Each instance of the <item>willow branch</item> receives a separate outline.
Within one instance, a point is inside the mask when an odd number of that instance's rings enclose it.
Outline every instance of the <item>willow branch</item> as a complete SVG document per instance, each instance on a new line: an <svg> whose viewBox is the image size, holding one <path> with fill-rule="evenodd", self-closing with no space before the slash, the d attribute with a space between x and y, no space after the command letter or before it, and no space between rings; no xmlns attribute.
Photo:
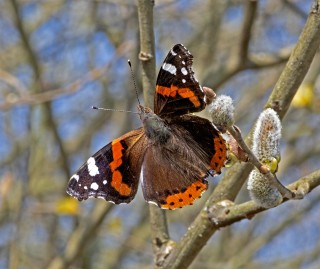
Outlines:
<svg viewBox="0 0 320 269"><path fill-rule="evenodd" d="M153 102L153 98L155 85L155 48L153 26L153 13L154 1L146 0L138 0L138 10L140 34L140 42L141 50L139 56L142 67L142 79L145 105L150 107ZM150 213L151 232L153 240L153 246L155 266L160 268L166 253L171 249L165 211L164 211L153 205L149 205Z"/></svg>
<svg viewBox="0 0 320 269"><path fill-rule="evenodd" d="M289 107L293 98L306 74L319 47L320 39L320 13L319 9L320 1L317 0L309 15L307 22L291 55L273 90L271 95L265 107L271 107L276 110L281 119L283 118Z"/></svg>
<svg viewBox="0 0 320 269"><path fill-rule="evenodd" d="M237 127L233 126L230 128L228 128L228 130L238 143L241 148L246 152L249 158L249 161L264 175L271 185L275 186L282 196L289 199L295 198L296 194L288 189L284 186L281 183L274 174L271 173L269 169L258 160L258 159L247 145L243 139L240 131ZM299 195L299 198L302 198L302 195Z"/></svg>
<svg viewBox="0 0 320 269"><path fill-rule="evenodd" d="M153 13L154 1L150 0L139 0L138 3L139 29L140 27L140 52L139 57L141 61L142 69L142 77L143 89L145 105L150 107L153 102L154 95L155 79L155 48L153 26Z"/></svg>
<svg viewBox="0 0 320 269"><path fill-rule="evenodd" d="M251 219L255 214L268 210L259 206L252 201L250 201L245 203L228 207L225 207L219 204L212 208L208 216L213 220L214 225L218 228L228 226L243 219ZM295 191L299 189L307 194L311 192L312 190L320 185L320 169L306 176L287 186L288 190ZM284 199L282 203L287 202L289 199Z"/></svg>
<svg viewBox="0 0 320 269"><path fill-rule="evenodd" d="M294 223L296 224L304 218L318 203L317 199L313 199L313 201L296 209L295 211L291 211L289 215L282 222L276 223L266 232L257 237L254 237L243 247L241 249L235 256L231 258L228 262L234 266L234 267L239 268L248 264L253 260L253 256L264 246L287 228Z"/></svg>

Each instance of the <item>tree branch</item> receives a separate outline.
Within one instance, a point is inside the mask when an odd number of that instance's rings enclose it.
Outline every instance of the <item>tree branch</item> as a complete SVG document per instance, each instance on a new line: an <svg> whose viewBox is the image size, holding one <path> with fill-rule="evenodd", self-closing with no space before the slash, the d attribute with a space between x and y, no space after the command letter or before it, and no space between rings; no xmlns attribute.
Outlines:
<svg viewBox="0 0 320 269"><path fill-rule="evenodd" d="M253 153L242 138L240 130L237 127L233 126L230 128L228 128L228 130L238 143L241 148L248 154L249 160L269 181L270 185L272 185L276 187L283 197L290 199L294 198L296 196L295 193L291 192L291 191L284 187L274 174L271 173L269 169L262 164ZM303 198L300 194L299 198Z"/></svg>
<svg viewBox="0 0 320 269"><path fill-rule="evenodd" d="M145 105L150 107L153 102L155 83L155 48L153 26L153 13L154 1L150 0L138 0L138 10L140 34L140 43L141 49L139 57L141 61L142 69L142 77ZM151 232L153 240L154 261L156 267L161 265L166 254L171 250L171 243L169 240L169 236L165 211L153 205L149 205L150 215Z"/></svg>
<svg viewBox="0 0 320 269"><path fill-rule="evenodd" d="M227 262L235 268L240 268L248 264L252 260L254 255L264 246L283 231L287 228L293 223L297 223L303 219L305 215L317 206L318 202L317 199L313 199L313 201L301 206L295 210L290 212L287 218L280 222L276 223L266 232L257 237L254 237L244 246Z"/></svg>
<svg viewBox="0 0 320 269"><path fill-rule="evenodd" d="M275 109L280 117L283 118L289 107L294 96L305 76L319 47L320 39L320 11L319 9L320 1L317 0L309 15L308 19L296 45L283 71L280 76L265 107L266 108L271 107Z"/></svg>
<svg viewBox="0 0 320 269"><path fill-rule="evenodd" d="M226 207L220 204L216 204L209 213L209 217L213 220L213 222L217 228L228 226L235 222L237 222L243 219L251 219L255 214L268 210L259 206L253 201L249 201L238 205L234 205L229 207ZM298 189L303 189L306 194L310 192L315 188L320 185L320 170L318 170L306 176L287 186L288 190L294 191ZM283 203L288 201L288 199L284 199Z"/></svg>

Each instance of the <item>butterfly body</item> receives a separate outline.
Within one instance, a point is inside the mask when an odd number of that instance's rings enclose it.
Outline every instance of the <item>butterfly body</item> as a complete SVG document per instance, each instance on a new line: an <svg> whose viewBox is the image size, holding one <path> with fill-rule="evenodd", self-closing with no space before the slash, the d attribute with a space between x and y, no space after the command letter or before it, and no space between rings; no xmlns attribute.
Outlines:
<svg viewBox="0 0 320 269"><path fill-rule="evenodd" d="M193 203L207 188L206 177L213 172L220 173L226 159L226 144L220 133L211 122L205 119L188 113L202 110L206 104L206 97L200 85L193 75L191 67L193 58L189 51L181 44L177 44L171 49L160 70L156 85L154 112L149 108L139 105L138 110L143 127L134 130L111 142L91 157L71 178L68 186L67 193L81 200L91 197L101 198L114 203L129 203L134 197L137 191L140 178L145 200L165 209L176 209Z"/></svg>
<svg viewBox="0 0 320 269"><path fill-rule="evenodd" d="M138 110L140 111L140 118L142 122L145 134L149 141L159 145L164 144L167 142L171 135L171 131L168 125L165 121L165 120L160 117L153 112L150 108L146 108L142 106L138 106Z"/></svg>

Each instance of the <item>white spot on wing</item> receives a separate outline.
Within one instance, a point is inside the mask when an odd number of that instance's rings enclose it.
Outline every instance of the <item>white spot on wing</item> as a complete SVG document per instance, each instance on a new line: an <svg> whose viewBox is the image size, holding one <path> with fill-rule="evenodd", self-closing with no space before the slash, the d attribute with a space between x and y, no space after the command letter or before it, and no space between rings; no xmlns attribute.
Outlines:
<svg viewBox="0 0 320 269"><path fill-rule="evenodd" d="M93 182L90 187L90 188L94 190L98 190L99 186L96 182Z"/></svg>
<svg viewBox="0 0 320 269"><path fill-rule="evenodd" d="M105 186L107 184L107 180L104 180L103 183Z"/></svg>
<svg viewBox="0 0 320 269"><path fill-rule="evenodd" d="M69 180L74 179L78 182L79 178L79 175L75 174L70 178L71 179Z"/></svg>
<svg viewBox="0 0 320 269"><path fill-rule="evenodd" d="M187 68L182 67L184 68L181 68L181 71L183 75L187 75L188 73L186 69Z"/></svg>
<svg viewBox="0 0 320 269"><path fill-rule="evenodd" d="M144 168L143 164L141 168L140 179L140 180L142 187L144 183L143 178L144 180L143 175Z"/></svg>
<svg viewBox="0 0 320 269"><path fill-rule="evenodd" d="M84 186L84 189L87 190L89 188L86 186Z"/></svg>
<svg viewBox="0 0 320 269"><path fill-rule="evenodd" d="M173 65L168 63L164 63L162 67L165 71L167 71L172 74L175 75L176 75L176 71L177 71L176 67Z"/></svg>
<svg viewBox="0 0 320 269"><path fill-rule="evenodd" d="M159 205L155 202L153 201L146 201L150 204L153 204L157 206Z"/></svg>
<svg viewBox="0 0 320 269"><path fill-rule="evenodd" d="M99 172L98 168L95 163L95 159L92 157L90 157L87 162L88 167L89 175L93 177L94 176L98 174L99 174Z"/></svg>
<svg viewBox="0 0 320 269"><path fill-rule="evenodd" d="M184 79L181 80L183 81L181 82L186 83L186 80Z"/></svg>
<svg viewBox="0 0 320 269"><path fill-rule="evenodd" d="M185 65L185 61L182 61L182 64Z"/></svg>
<svg viewBox="0 0 320 269"><path fill-rule="evenodd" d="M175 56L178 54L176 53L171 49L171 53L174 57Z"/></svg>

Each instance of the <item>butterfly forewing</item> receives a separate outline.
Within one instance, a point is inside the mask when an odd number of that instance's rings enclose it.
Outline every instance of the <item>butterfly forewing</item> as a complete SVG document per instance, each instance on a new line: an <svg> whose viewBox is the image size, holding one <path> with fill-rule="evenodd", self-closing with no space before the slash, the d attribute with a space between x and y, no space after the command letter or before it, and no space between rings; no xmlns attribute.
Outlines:
<svg viewBox="0 0 320 269"><path fill-rule="evenodd" d="M144 149L143 144L146 140L142 128L130 132L119 138L114 140L100 150L87 160L81 167L70 179L67 190L67 193L80 200L84 200L91 197L102 198L106 200L117 204L122 203L129 203L134 197L137 191Z"/></svg>
<svg viewBox="0 0 320 269"><path fill-rule="evenodd" d="M204 93L199 83L195 77L192 69L193 57L189 51L181 44L177 44L170 50L161 67L158 76L156 86L155 103L154 105L155 113L161 115L172 114L179 115L203 110L205 108Z"/></svg>

